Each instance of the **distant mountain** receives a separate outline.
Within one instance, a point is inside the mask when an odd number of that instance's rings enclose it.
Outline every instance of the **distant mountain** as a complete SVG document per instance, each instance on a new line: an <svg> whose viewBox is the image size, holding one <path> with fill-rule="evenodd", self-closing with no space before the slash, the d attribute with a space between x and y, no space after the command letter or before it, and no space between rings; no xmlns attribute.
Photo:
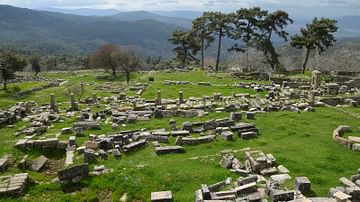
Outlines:
<svg viewBox="0 0 360 202"><path fill-rule="evenodd" d="M168 40L174 30L185 30L191 26L191 19L165 16L159 14L144 11L128 12L124 12L108 16L85 16L20 8L10 6L0 5L0 49L5 48L10 48L20 50L27 53L37 52L48 55L64 54L73 55L85 54L94 51L100 45L106 43L112 43L122 45L131 45L136 47L142 54L147 55L169 57L173 56L172 49L173 47ZM360 16L347 16L338 19L338 24L340 28L336 38L349 37L360 37ZM287 30L292 34L297 33L301 27L304 27L308 20L296 20ZM216 41L210 48L207 53L211 55L215 55L216 49ZM230 40L225 39L223 48L225 50L234 43ZM281 46L280 40L274 39L277 46ZM224 50L223 55L228 54Z"/></svg>
<svg viewBox="0 0 360 202"><path fill-rule="evenodd" d="M197 11L151 11L151 12L156 14L165 16L172 17L182 18L191 19L191 20L196 18L200 16L202 16L203 12Z"/></svg>
<svg viewBox="0 0 360 202"><path fill-rule="evenodd" d="M100 45L104 43L110 43L135 46L141 53L148 55L160 55L168 57L172 55L171 50L172 47L168 40L174 30L185 28L175 25L162 23L154 20L142 20L130 22L119 21L111 17L104 17L69 15L51 12L41 11L0 5L0 47L13 48L30 52L39 52L47 54L81 54L93 51Z"/></svg>
<svg viewBox="0 0 360 202"><path fill-rule="evenodd" d="M339 28L339 35L343 37L359 37L360 35L360 16L344 16L344 17L337 19Z"/></svg>
<svg viewBox="0 0 360 202"><path fill-rule="evenodd" d="M121 12L120 10L114 9L93 9L89 8L71 9L65 9L49 7L44 7L46 8L36 8L36 10L42 11L59 12L57 13L69 14L87 16L108 16L117 14Z"/></svg>
<svg viewBox="0 0 360 202"><path fill-rule="evenodd" d="M88 16L106 16L115 15L121 13L133 13L131 12L127 12L115 9L95 9L87 8L75 9L57 8L49 7L46 7L42 8L36 8L36 10L46 11L57 12L66 14L70 14ZM174 10L176 11L146 11L144 12L152 13L157 15L175 18L191 19L191 20L203 14L203 12L197 11L178 11ZM142 12L140 11L133 11L136 12Z"/></svg>
<svg viewBox="0 0 360 202"><path fill-rule="evenodd" d="M192 23L191 19L180 18L176 17L171 17L155 14L151 12L143 11L135 11L131 12L125 12L119 13L110 17L114 18L121 21L125 21L132 22L142 20L152 20L157 21L163 23L176 25L181 26L187 28L191 28Z"/></svg>
<svg viewBox="0 0 360 202"><path fill-rule="evenodd" d="M360 16L343 16L345 17L334 19L338 21L338 23L337 24L339 28L337 33L335 34L337 38L360 37ZM300 29L301 28L306 26L306 24L311 23L311 20L299 19L294 19L294 23L288 26L287 31L288 29L289 33L294 34L298 33Z"/></svg>

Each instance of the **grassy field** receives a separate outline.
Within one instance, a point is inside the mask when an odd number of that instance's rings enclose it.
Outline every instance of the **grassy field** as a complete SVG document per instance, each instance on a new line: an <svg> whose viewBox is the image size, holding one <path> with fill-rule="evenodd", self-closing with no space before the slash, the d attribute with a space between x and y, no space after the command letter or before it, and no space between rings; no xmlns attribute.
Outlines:
<svg viewBox="0 0 360 202"><path fill-rule="evenodd" d="M127 193L128 201L149 201L151 191L172 190L176 201L194 201L194 191L199 188L201 184L211 184L229 177L238 177L219 165L220 151L228 149L242 149L248 147L260 149L265 152L274 154L279 164L283 164L290 170L290 174L293 178L297 176L308 176L312 183L313 196L326 196L330 187L339 185L339 178L343 176L350 177L360 166L360 154L332 142L332 131L339 125L349 125L355 128L359 128L359 119L350 116L335 109L327 108L317 108L315 112L306 113L278 112L256 115L256 124L261 134L257 139L247 140L242 140L237 137L232 142L224 141L219 138L213 143L194 146L185 146L186 154L180 154L157 156L151 143L144 149L128 155L123 155L121 159L110 158L97 163L113 169L113 173L84 179L80 184L69 187L79 192L63 193L61 185L50 183L57 173L35 173L27 170L23 171L13 167L2 175L21 172L29 172L31 176L37 183L32 184L26 191L26 196L19 198L5 198L0 201L100 201L113 200L118 201L123 194ZM217 85L223 85L244 82L231 79L225 75L211 76L195 71L195 72L171 74L163 72L154 74L143 74L137 73L132 76L133 82L147 82L149 76L155 76L155 82L151 83L144 93L144 97L150 99L155 97L156 90L160 89L163 93L163 98L173 98L177 96L178 90L183 90L186 97L196 97L206 95L210 95L214 92L220 92L226 95L234 92L247 92L255 95L254 91L228 87L207 87L194 85L186 86L166 86L161 84L163 80L184 80L196 83L200 81L210 82ZM16 124L14 128L0 128L3 144L0 148L0 155L11 154L14 159L21 159L24 154L29 154L32 159L43 153L52 160L61 162L66 152L41 150L33 151L20 151L13 148L13 144L23 136L14 137L16 130L27 125L23 122ZM16 101L33 100L43 104L48 102L50 92L56 94L57 100L65 102L69 99L62 94L66 86L41 91L21 99L5 98L0 101L0 107L8 106ZM51 78L66 78L70 86L82 81L100 83L109 82L105 79L98 79L95 73L90 72L83 75L67 73L42 75ZM152 120L127 125L118 130L138 129L145 128L150 129L165 128L169 130L168 119L150 119ZM178 124L187 121L204 121L212 119L228 117L228 113L211 113L207 116L199 118L175 118ZM69 118L63 123L56 123L44 136L51 136L59 133L61 128L71 125L74 120ZM103 130L86 131L86 135L91 134L105 134L111 130L111 126L103 124ZM89 97L94 91L101 96L109 96L109 93L97 91L91 86L86 90ZM125 85L122 78L111 81L115 85ZM287 182L288 188L292 188L294 180ZM357 108L347 108L356 113L360 113ZM86 141L85 137L77 139L78 143ZM60 139L67 139L68 135L61 135ZM238 153L239 158L243 158L243 153ZM176 140L171 137L171 145ZM75 160L81 162L81 157ZM2 105L5 99L7 104Z"/></svg>

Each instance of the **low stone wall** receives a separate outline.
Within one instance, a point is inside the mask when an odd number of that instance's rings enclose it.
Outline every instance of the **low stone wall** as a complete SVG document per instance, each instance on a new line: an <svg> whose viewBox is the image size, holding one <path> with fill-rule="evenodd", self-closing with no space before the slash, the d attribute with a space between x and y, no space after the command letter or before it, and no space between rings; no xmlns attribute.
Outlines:
<svg viewBox="0 0 360 202"><path fill-rule="evenodd" d="M18 148L22 149L27 148L27 149L36 148L49 148L64 149L66 148L69 142L67 141L59 141L59 139L57 138L49 138L47 139L41 140L37 140L21 139L16 142L15 147Z"/></svg>
<svg viewBox="0 0 360 202"><path fill-rule="evenodd" d="M16 93L17 98L18 97L21 97L28 94L39 91L54 87L59 87L60 83L58 82L54 82L50 83L46 85L38 87L33 88L23 91Z"/></svg>
<svg viewBox="0 0 360 202"><path fill-rule="evenodd" d="M351 130L350 126L343 125L338 127L333 131L333 139L336 143L344 146L350 149L355 150L356 148L352 146L357 145L356 142L352 141L352 140L341 137L347 132L350 132Z"/></svg>
<svg viewBox="0 0 360 202"><path fill-rule="evenodd" d="M341 105L345 104L349 104L346 102L349 100L353 100L359 103L360 101L360 97L334 97L332 98L324 98L320 99L320 101L326 104L333 106Z"/></svg>

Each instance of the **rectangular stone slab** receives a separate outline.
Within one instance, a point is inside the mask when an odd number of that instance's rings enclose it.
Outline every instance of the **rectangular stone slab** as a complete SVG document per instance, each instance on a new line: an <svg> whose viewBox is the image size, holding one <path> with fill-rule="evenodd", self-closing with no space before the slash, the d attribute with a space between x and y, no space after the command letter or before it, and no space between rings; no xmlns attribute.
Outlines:
<svg viewBox="0 0 360 202"><path fill-rule="evenodd" d="M80 121L82 122L78 122L73 125L73 128L83 127L81 128L85 129L101 129L101 127L100 123L93 121Z"/></svg>
<svg viewBox="0 0 360 202"><path fill-rule="evenodd" d="M146 145L146 140L139 140L141 141L134 142L124 146L123 148L125 152L130 152L128 151L134 150L138 148L142 147Z"/></svg>
<svg viewBox="0 0 360 202"><path fill-rule="evenodd" d="M348 187L354 187L357 185L350 180L345 177L342 177L339 179L342 184Z"/></svg>
<svg viewBox="0 0 360 202"><path fill-rule="evenodd" d="M155 148L156 154L161 154L176 153L184 153L185 151L185 149L183 147L179 146L165 146L163 147L157 147Z"/></svg>
<svg viewBox="0 0 360 202"><path fill-rule="evenodd" d="M278 175L274 175L270 176L271 179L275 181L279 181L281 183L285 182L287 180L291 179L291 176L288 174L276 174Z"/></svg>
<svg viewBox="0 0 360 202"><path fill-rule="evenodd" d="M48 159L46 157L42 155L43 156L38 157L33 163L31 166L31 168L33 171L37 171L37 172L41 170L45 165L48 161Z"/></svg>
<svg viewBox="0 0 360 202"><path fill-rule="evenodd" d="M0 172L4 172L6 169L9 163L9 157L5 156L6 157L2 157L0 160Z"/></svg>
<svg viewBox="0 0 360 202"><path fill-rule="evenodd" d="M69 180L70 180L76 177L83 177L88 175L89 171L89 169L88 164L83 164L78 166L77 166L58 171L58 177L60 181Z"/></svg>
<svg viewBox="0 0 360 202"><path fill-rule="evenodd" d="M338 201L345 201L351 198L351 196L340 191L339 191L335 193L334 196Z"/></svg>
<svg viewBox="0 0 360 202"><path fill-rule="evenodd" d="M353 136L349 136L348 139L351 141L358 143L360 143L360 137Z"/></svg>
<svg viewBox="0 0 360 202"><path fill-rule="evenodd" d="M189 131L183 130L179 130L177 131L173 131L172 130L171 135L175 137L180 136L187 136L191 133Z"/></svg>
<svg viewBox="0 0 360 202"><path fill-rule="evenodd" d="M159 192L152 192L151 195L151 202L171 202L173 201L172 192L170 191L163 191Z"/></svg>
<svg viewBox="0 0 360 202"><path fill-rule="evenodd" d="M249 183L241 186L235 187L235 191L238 195L242 194L246 194L254 192L258 189L256 187L256 182L251 182L253 183Z"/></svg>

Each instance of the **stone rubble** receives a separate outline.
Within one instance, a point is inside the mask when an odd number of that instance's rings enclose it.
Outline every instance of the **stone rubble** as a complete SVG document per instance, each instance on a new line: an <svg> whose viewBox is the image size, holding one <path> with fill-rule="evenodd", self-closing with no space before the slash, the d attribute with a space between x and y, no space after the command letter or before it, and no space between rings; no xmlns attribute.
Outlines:
<svg viewBox="0 0 360 202"><path fill-rule="evenodd" d="M5 196L12 197L18 195L22 195L28 183L29 179L29 174L27 173L19 173L21 174L17 174L10 176L1 176L0 179L0 196Z"/></svg>

